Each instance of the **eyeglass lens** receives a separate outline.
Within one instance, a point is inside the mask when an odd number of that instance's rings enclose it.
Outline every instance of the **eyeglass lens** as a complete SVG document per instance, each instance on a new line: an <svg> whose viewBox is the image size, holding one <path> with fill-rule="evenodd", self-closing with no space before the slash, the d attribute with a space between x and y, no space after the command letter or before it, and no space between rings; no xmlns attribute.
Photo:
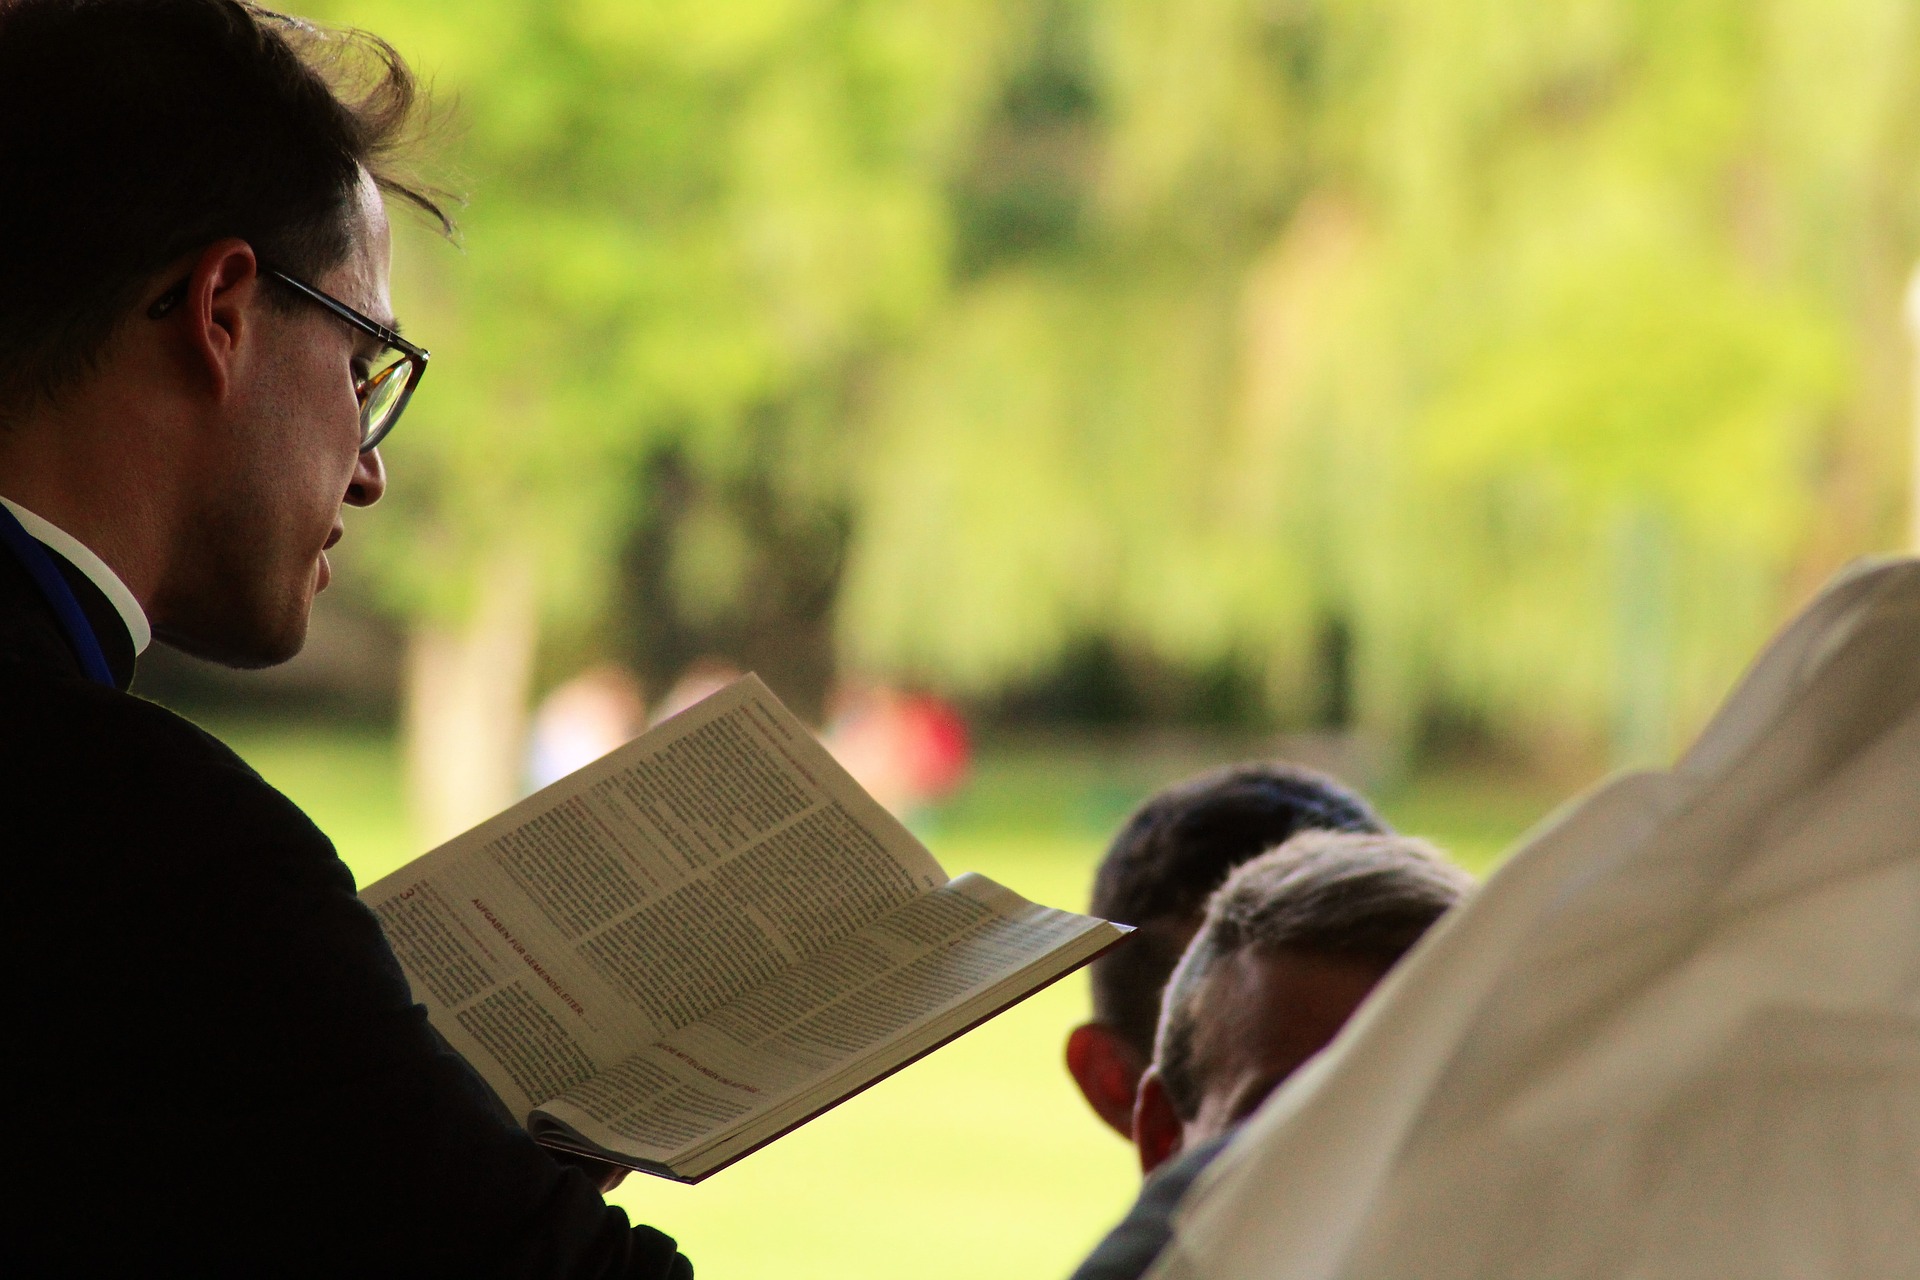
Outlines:
<svg viewBox="0 0 1920 1280"><path fill-rule="evenodd" d="M406 397L407 388L414 375L414 365L404 355L368 377L360 386L362 404L361 415L363 449L374 447L386 435Z"/></svg>

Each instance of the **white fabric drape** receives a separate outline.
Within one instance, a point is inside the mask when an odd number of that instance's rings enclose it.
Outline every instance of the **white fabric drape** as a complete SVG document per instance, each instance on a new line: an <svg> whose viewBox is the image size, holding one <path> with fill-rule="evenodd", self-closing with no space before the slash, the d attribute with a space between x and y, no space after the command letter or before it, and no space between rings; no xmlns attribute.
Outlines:
<svg viewBox="0 0 1920 1280"><path fill-rule="evenodd" d="M1671 771L1620 777L1548 821L1480 892L1415 950L1328 1050L1270 1100L1186 1199L1153 1280L1546 1280L1557 1277L1884 1277L1920 1275L1920 560L1857 567L1837 580L1772 644L1692 750Z"/></svg>

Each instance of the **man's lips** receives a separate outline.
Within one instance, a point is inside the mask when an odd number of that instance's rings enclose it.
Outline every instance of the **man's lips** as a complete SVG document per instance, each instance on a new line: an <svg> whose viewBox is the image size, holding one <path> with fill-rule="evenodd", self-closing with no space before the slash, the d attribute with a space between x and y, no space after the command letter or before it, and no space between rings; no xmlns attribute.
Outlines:
<svg viewBox="0 0 1920 1280"><path fill-rule="evenodd" d="M315 585L314 589L316 593L325 589L331 581L331 568L326 552L339 542L344 533L344 527L336 524L331 530L318 556Z"/></svg>

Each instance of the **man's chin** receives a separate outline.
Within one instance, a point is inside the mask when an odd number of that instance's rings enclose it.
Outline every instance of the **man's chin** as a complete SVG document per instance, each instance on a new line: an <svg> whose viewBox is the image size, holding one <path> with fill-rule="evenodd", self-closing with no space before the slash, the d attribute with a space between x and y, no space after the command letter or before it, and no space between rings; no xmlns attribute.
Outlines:
<svg viewBox="0 0 1920 1280"><path fill-rule="evenodd" d="M277 627L176 629L161 625L154 627L155 638L173 648L201 660L236 669L251 670L277 666L295 657L304 647L308 629L308 613L303 608L296 617Z"/></svg>

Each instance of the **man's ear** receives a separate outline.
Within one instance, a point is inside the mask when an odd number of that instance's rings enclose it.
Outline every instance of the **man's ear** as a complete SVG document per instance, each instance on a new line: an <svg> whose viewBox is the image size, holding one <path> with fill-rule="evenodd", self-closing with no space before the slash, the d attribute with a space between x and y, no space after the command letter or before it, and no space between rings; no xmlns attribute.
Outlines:
<svg viewBox="0 0 1920 1280"><path fill-rule="evenodd" d="M1124 1138L1131 1136L1135 1093L1144 1065L1136 1050L1109 1027L1097 1021L1080 1025L1070 1033L1066 1048L1067 1066L1084 1097L1099 1117Z"/></svg>
<svg viewBox="0 0 1920 1280"><path fill-rule="evenodd" d="M184 297L171 309L178 312L192 354L191 360L212 383L215 394L223 399L239 371L238 362L246 358L241 348L250 339L255 303L263 285L253 248L243 240L229 238L210 245L194 259L185 284Z"/></svg>
<svg viewBox="0 0 1920 1280"><path fill-rule="evenodd" d="M1156 1070L1149 1069L1140 1082L1133 1118L1133 1138L1144 1174L1150 1174L1163 1163L1179 1153L1182 1146L1184 1127Z"/></svg>

